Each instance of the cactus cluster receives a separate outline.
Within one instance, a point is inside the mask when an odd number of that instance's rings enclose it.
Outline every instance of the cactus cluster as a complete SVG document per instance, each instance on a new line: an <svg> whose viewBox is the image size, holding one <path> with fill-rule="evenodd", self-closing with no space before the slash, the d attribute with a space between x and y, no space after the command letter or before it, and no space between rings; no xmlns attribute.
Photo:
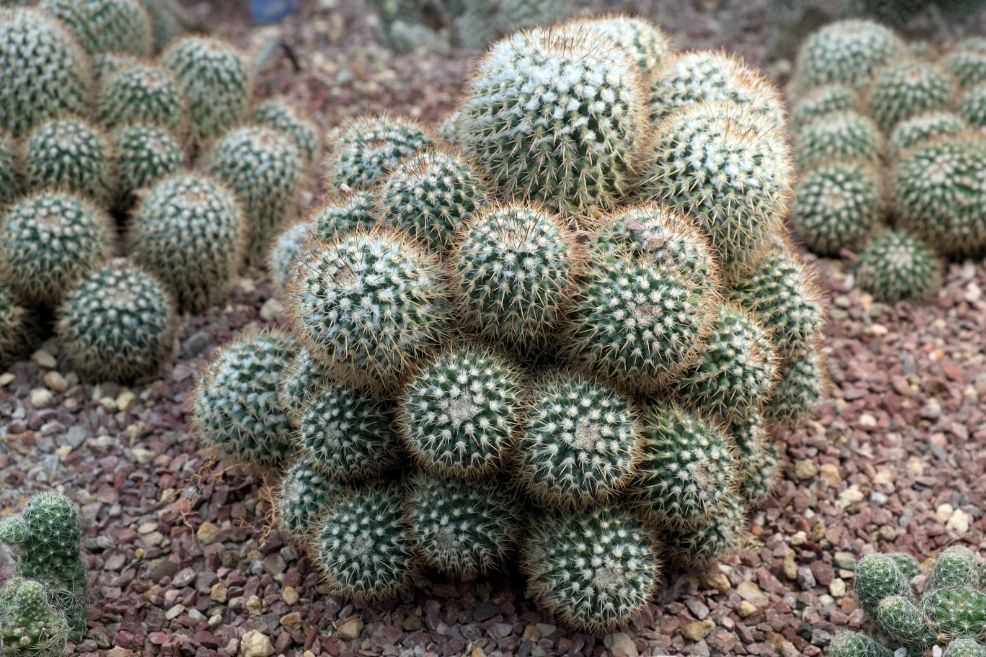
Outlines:
<svg viewBox="0 0 986 657"><path fill-rule="evenodd" d="M922 571L914 558L907 554L869 554L856 564L855 594L858 604L873 623L875 631L873 637L854 632L845 632L834 639L827 653L832 657L860 657L887 656L895 654L922 655L927 651L952 657L979 656L986 653L986 646L979 642L986 628L986 592L976 555L965 546L955 545L942 551L931 567L923 588L919 593L911 582Z"/></svg>
<svg viewBox="0 0 986 657"><path fill-rule="evenodd" d="M960 41L938 58L919 55L889 29L871 21L852 19L827 25L804 44L791 90L802 97L796 101L792 118L801 177L791 219L795 234L809 249L823 256L840 256L845 252L859 254L855 279L860 288L884 302L928 299L941 284L942 259L976 257L986 252L986 193L975 183L986 169L986 139L979 128L986 123L986 87L978 86L986 77L986 65L976 63L982 54L973 40ZM866 51L868 57L854 56L856 69L831 67L842 56Z"/></svg>
<svg viewBox="0 0 986 657"><path fill-rule="evenodd" d="M694 59L718 66L723 77L691 96L646 89L663 63L679 61L655 27L639 19L601 18L519 32L494 44L476 67L446 144L409 119L384 116L357 119L340 131L327 156L327 201L282 234L269 259L296 345L282 332L240 338L217 356L196 396L195 413L201 437L234 459L251 462L276 479L273 504L285 535L306 546L333 590L356 599L375 599L408 588L421 566L465 578L506 567L515 553L533 592L544 606L579 630L605 631L629 620L653 596L667 557L681 567L727 554L745 537L747 511L769 499L777 466L773 429L810 417L819 404L824 380L818 345L824 314L810 271L801 264L782 226L791 196L792 155L778 127L784 113L771 86L739 60L699 52ZM653 102L665 107L659 120L651 115Z"/></svg>

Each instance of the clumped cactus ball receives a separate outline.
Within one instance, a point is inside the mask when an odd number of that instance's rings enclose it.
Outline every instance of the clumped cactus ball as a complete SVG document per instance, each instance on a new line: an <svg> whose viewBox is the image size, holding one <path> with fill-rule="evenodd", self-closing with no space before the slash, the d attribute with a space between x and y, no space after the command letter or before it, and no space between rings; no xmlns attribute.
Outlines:
<svg viewBox="0 0 986 657"><path fill-rule="evenodd" d="M775 431L812 416L824 396L824 364L820 349L824 311L811 271L801 264L784 228L793 185L791 148L779 129L784 114L775 89L739 59L698 52L675 80L660 77L677 56L662 32L642 19L607 18L534 28L496 42L477 65L450 130L436 131L405 118L383 115L356 118L334 135L323 162L328 200L283 232L267 256L290 326L237 339L217 355L197 391L194 415L201 437L234 460L252 463L273 479L273 507L284 535L306 547L332 591L357 600L376 600L406 590L424 568L466 579L520 564L534 599L577 631L606 632L628 622L650 602L665 571L716 560L744 541L748 511L769 501L778 465ZM151 192L144 206L173 203L175 195ZM719 76L702 85L707 63Z"/></svg>

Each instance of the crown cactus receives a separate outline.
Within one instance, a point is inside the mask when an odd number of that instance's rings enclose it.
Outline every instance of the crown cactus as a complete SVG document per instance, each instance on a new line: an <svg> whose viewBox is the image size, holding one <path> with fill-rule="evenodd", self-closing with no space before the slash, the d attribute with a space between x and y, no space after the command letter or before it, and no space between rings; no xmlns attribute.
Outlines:
<svg viewBox="0 0 986 657"><path fill-rule="evenodd" d="M895 644L900 645L908 649L909 653L921 655L936 642L936 636L928 625L928 621L923 612L910 595L895 595L884 598L879 603L875 617L878 625L891 639Z"/></svg>
<svg viewBox="0 0 986 657"><path fill-rule="evenodd" d="M0 649L5 657L62 657L69 631L65 615L51 604L48 593L42 583L29 579L15 577L4 584L0 591Z"/></svg>
<svg viewBox="0 0 986 657"><path fill-rule="evenodd" d="M890 596L908 596L911 590L909 580L905 577L898 567L894 559L887 555L877 553L868 555L859 561L856 566L855 593L858 604L868 615L872 616L876 614L880 601Z"/></svg>
<svg viewBox="0 0 986 657"><path fill-rule="evenodd" d="M902 55L906 49L904 42L891 30L873 21L852 19L831 23L816 32L805 41L799 52L796 64L798 86L805 89L832 83L844 84L855 89L860 89L869 84L878 69Z"/></svg>
<svg viewBox="0 0 986 657"><path fill-rule="evenodd" d="M960 545L954 545L942 551L935 563L929 579L926 585L926 593L962 586L975 586L978 582L978 568L976 562L976 555L967 547Z"/></svg>
<svg viewBox="0 0 986 657"><path fill-rule="evenodd" d="M368 230L377 224L378 215L376 211L377 196L375 192L363 191L358 191L345 196L330 199L323 205L310 213L309 218L314 224L313 232L321 241L332 241L345 234L360 229Z"/></svg>
<svg viewBox="0 0 986 657"><path fill-rule="evenodd" d="M793 424L812 416L820 404L824 394L827 381L823 359L815 346L800 355L795 356L780 365L778 379L764 409L764 415L767 420L779 424Z"/></svg>
<svg viewBox="0 0 986 657"><path fill-rule="evenodd" d="M524 202L534 201L566 216L585 217L612 207L628 189L646 125L645 97L636 67L621 50L592 43L591 33L562 28L518 32L496 43L478 64L462 108L462 145L467 155L482 166L500 195Z"/></svg>
<svg viewBox="0 0 986 657"><path fill-rule="evenodd" d="M856 160L874 164L880 163L884 153L885 141L880 129L873 120L854 111L849 110L824 115L806 124L797 135L795 139L795 153L800 166L807 169L834 160Z"/></svg>
<svg viewBox="0 0 986 657"><path fill-rule="evenodd" d="M152 185L158 181L180 171L185 165L186 155L177 138L165 128L143 124L124 125L111 135L112 155L112 164L116 174L117 197L126 203L136 191Z"/></svg>
<svg viewBox="0 0 986 657"><path fill-rule="evenodd" d="M890 148L895 155L900 156L904 151L939 139L943 137L952 137L958 135L967 129L967 125L963 119L954 113L945 111L935 111L918 115L897 124L892 131L888 140Z"/></svg>
<svg viewBox="0 0 986 657"><path fill-rule="evenodd" d="M162 63L176 78L185 98L192 136L201 140L218 136L235 125L245 116L252 93L252 81L250 65L245 55L228 42L216 38L189 36L173 43L161 56Z"/></svg>
<svg viewBox="0 0 986 657"><path fill-rule="evenodd" d="M303 159L306 165L312 163L321 149L321 135L317 126L302 115L301 110L283 99L269 99L257 105L252 114L252 121L256 124L265 126L282 131L291 138Z"/></svg>
<svg viewBox="0 0 986 657"><path fill-rule="evenodd" d="M152 49L151 19L139 0L42 0L41 7L61 20L76 36L87 52L93 55L106 52L121 52L140 57L149 57Z"/></svg>
<svg viewBox="0 0 986 657"><path fill-rule="evenodd" d="M798 130L812 121L828 114L846 111L857 111L861 105L858 92L851 88L841 84L828 84L813 89L802 96L794 105L791 115L791 123Z"/></svg>
<svg viewBox="0 0 986 657"><path fill-rule="evenodd" d="M877 300L890 303L905 299L926 299L939 288L943 277L944 263L931 248L910 234L898 231L888 231L873 239L861 255L855 266L856 281L860 288L872 294Z"/></svg>
<svg viewBox="0 0 986 657"><path fill-rule="evenodd" d="M657 540L653 532L642 524L627 510L603 506L584 511L554 512L532 524L531 532L523 544L522 567L529 577L529 589L546 608L579 630L600 633L628 622L642 610L654 593L662 567Z"/></svg>
<svg viewBox="0 0 986 657"><path fill-rule="evenodd" d="M565 24L566 28L573 27L578 30L588 39L600 37L611 42L637 64L643 81L651 79L666 65L672 49L672 45L667 35L645 18L630 16L615 15L571 21Z"/></svg>
<svg viewBox="0 0 986 657"><path fill-rule="evenodd" d="M276 490L273 501L276 519L281 530L290 538L299 542L305 541L319 520L339 496L345 493L346 487L323 474L315 465L305 458L299 458L287 469Z"/></svg>
<svg viewBox="0 0 986 657"><path fill-rule="evenodd" d="M986 82L986 51L972 49L959 45L944 56L940 63L957 81L962 88L968 88Z"/></svg>
<svg viewBox="0 0 986 657"><path fill-rule="evenodd" d="M69 193L44 191L24 198L7 208L0 222L0 278L25 302L44 305L56 305L73 282L101 265L112 256L114 244L114 230L109 215L83 198Z"/></svg>
<svg viewBox="0 0 986 657"><path fill-rule="evenodd" d="M867 93L866 105L869 114L884 132L888 132L901 121L929 111L947 109L956 92L956 86L949 74L934 64L915 60L891 64L884 68L877 74Z"/></svg>
<svg viewBox="0 0 986 657"><path fill-rule="evenodd" d="M525 483L528 490L539 499L559 508L583 508L606 501L622 490L633 478L636 462L640 459L641 428L630 400L603 384L582 377L561 374L553 376L535 386L515 458L519 476Z"/></svg>
<svg viewBox="0 0 986 657"><path fill-rule="evenodd" d="M88 59L73 37L61 23L45 12L33 9L12 9L0 8L0 70L17 71L17 75L9 75L0 88L0 128L16 137L24 136L33 128L50 119L63 114L85 114L89 104L92 82Z"/></svg>
<svg viewBox="0 0 986 657"><path fill-rule="evenodd" d="M360 118L351 123L342 133L334 145L328 163L328 188L338 191L366 190L378 184L405 159L423 152L433 144L433 139L423 127L412 120L387 116Z"/></svg>
<svg viewBox="0 0 986 657"><path fill-rule="evenodd" d="M14 294L4 283L0 281L0 367L4 367L16 358L24 354L31 347L36 335L36 319L32 311L22 305L19 300Z"/></svg>
<svg viewBox="0 0 986 657"><path fill-rule="evenodd" d="M665 550L671 561L679 565L694 564L706 564L735 550L746 535L747 521L744 508L736 497L726 499L723 508L717 513L688 528L670 528L664 536Z"/></svg>
<svg viewBox="0 0 986 657"><path fill-rule="evenodd" d="M201 380L194 400L194 419L200 437L226 454L245 462L267 467L280 467L292 453L291 431L285 409L280 406L277 385L289 365L295 346L293 339L281 331L245 333L223 348Z"/></svg>
<svg viewBox="0 0 986 657"><path fill-rule="evenodd" d="M315 227L311 221L302 221L294 224L281 232L274 242L268 255L268 268L271 273L275 288L280 292L285 292L296 271L297 264L302 255L303 248L312 235Z"/></svg>
<svg viewBox="0 0 986 657"><path fill-rule="evenodd" d="M524 400L522 379L516 368L504 358L488 350L465 347L444 353L418 372L407 386L399 407L398 423L404 443L425 469L444 476L470 478L490 472L498 467L514 445L520 420Z"/></svg>
<svg viewBox="0 0 986 657"><path fill-rule="evenodd" d="M822 163L803 175L796 189L791 224L798 238L811 250L822 255L838 256L843 250L855 250L862 246L883 220L888 209L882 177L876 169L863 162L847 160Z"/></svg>
<svg viewBox="0 0 986 657"><path fill-rule="evenodd" d="M111 149L108 139L96 128L81 120L70 118L52 120L39 126L26 138L24 150L24 164L28 187L32 189L57 189L79 193L88 196L98 203L108 202L113 190L113 182L111 178Z"/></svg>
<svg viewBox="0 0 986 657"><path fill-rule="evenodd" d="M153 273L171 289L182 308L191 312L199 312L218 300L228 288L242 259L246 228L240 208L231 192L209 177L191 173L179 173L161 180L147 191L134 214L130 237L132 258Z"/></svg>
<svg viewBox="0 0 986 657"><path fill-rule="evenodd" d="M182 133L185 126L185 102L177 80L167 69L144 62L136 62L130 65L122 66L103 79L98 96L95 113L98 123L109 129L128 123L141 123L162 126L177 134Z"/></svg>

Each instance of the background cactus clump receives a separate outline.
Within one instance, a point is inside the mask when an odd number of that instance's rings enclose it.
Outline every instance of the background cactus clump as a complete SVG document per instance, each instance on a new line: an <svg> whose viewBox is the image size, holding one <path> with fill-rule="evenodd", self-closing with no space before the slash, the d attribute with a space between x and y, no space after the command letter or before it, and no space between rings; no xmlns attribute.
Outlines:
<svg viewBox="0 0 986 657"><path fill-rule="evenodd" d="M947 109L956 92L956 86L950 75L936 65L921 61L905 61L888 65L877 74L867 92L867 111L884 132L888 132L901 121L925 112Z"/></svg>
<svg viewBox="0 0 986 657"><path fill-rule="evenodd" d="M148 57L152 50L151 20L144 6L137 0L42 0L41 7L64 22L75 35L88 53L92 55L108 52L121 52L140 57Z"/></svg>
<svg viewBox="0 0 986 657"><path fill-rule="evenodd" d="M35 190L57 189L80 193L89 197L100 205L108 201L113 190L113 181L111 177L111 153L109 141L101 131L82 120L66 118L51 121L38 126L26 139L24 150L25 173L28 187Z"/></svg>
<svg viewBox="0 0 986 657"><path fill-rule="evenodd" d="M804 168L810 168L825 162L839 159L860 160L876 165L882 161L885 145L885 140L879 128L873 120L857 112L851 110L823 115L805 125L795 138L795 151L799 165Z"/></svg>
<svg viewBox="0 0 986 657"><path fill-rule="evenodd" d="M923 299L934 293L940 285L944 270L944 263L930 247L917 238L905 232L887 231L874 239L861 254L855 268L857 284L880 301L891 303L904 299Z"/></svg>
<svg viewBox="0 0 986 657"><path fill-rule="evenodd" d="M912 117L897 124L890 134L888 141L890 148L898 157L905 151L943 137L950 137L958 135L967 129L967 125L963 119L954 113L945 111L935 111Z"/></svg>
<svg viewBox="0 0 986 657"><path fill-rule="evenodd" d="M964 46L960 43L943 57L940 62L943 67L952 74L962 88L968 88L986 81L986 52Z"/></svg>
<svg viewBox="0 0 986 657"><path fill-rule="evenodd" d="M9 207L0 221L0 277L24 302L52 306L59 303L67 288L78 279L107 261L113 255L114 237L111 219L107 213L81 197L64 192L41 192L22 199Z"/></svg>
<svg viewBox="0 0 986 657"><path fill-rule="evenodd" d="M800 239L815 253L838 256L843 250L854 250L863 245L884 218L887 204L883 181L877 169L865 163L852 161L839 160L824 163L806 173L798 185L791 219L792 227Z"/></svg>
<svg viewBox="0 0 986 657"><path fill-rule="evenodd" d="M850 19L829 24L809 37L799 52L797 63L798 75L797 84L804 89L832 83L839 83L858 89L868 85L878 69L901 55L907 47L893 31L874 21L857 19Z"/></svg>
<svg viewBox="0 0 986 657"><path fill-rule="evenodd" d="M111 135L112 165L115 174L116 198L125 205L129 205L134 192L152 185L158 181L182 170L186 162L186 155L177 137L166 129L158 126L137 123L120 127Z"/></svg>
<svg viewBox="0 0 986 657"><path fill-rule="evenodd" d="M100 87L95 112L98 122L108 130L123 124L138 123L162 126L177 134L182 134L185 124L185 105L183 96L176 79L168 70L148 63L139 62L120 68L105 78Z"/></svg>
<svg viewBox="0 0 986 657"><path fill-rule="evenodd" d="M275 499L275 515L278 525L291 539L303 543L307 538L317 522L339 496L345 493L344 485L328 477L310 461L302 457L296 460L287 470L279 483Z"/></svg>
<svg viewBox="0 0 986 657"><path fill-rule="evenodd" d="M124 262L112 263L90 274L69 290L58 312L57 334L72 363L81 371L100 380L129 380L154 374L172 351L176 321L174 302L169 292L152 276Z"/></svg>
<svg viewBox="0 0 986 657"><path fill-rule="evenodd" d="M728 433L736 446L741 472L740 490L744 501L749 508L761 507L771 493L778 469L778 456L776 447L770 443L768 431L761 412L757 411L731 421L728 426Z"/></svg>
<svg viewBox="0 0 986 657"><path fill-rule="evenodd" d="M842 84L829 84L814 88L802 96L794 103L791 115L791 124L798 130L817 118L828 114L846 111L857 111L860 106L860 99L857 91Z"/></svg>
<svg viewBox="0 0 986 657"><path fill-rule="evenodd" d="M672 46L670 39L666 34L647 20L631 16L616 15L569 21L565 25L580 31L588 38L599 36L611 42L637 64L643 81L653 78L666 64L671 54Z"/></svg>
<svg viewBox="0 0 986 657"><path fill-rule="evenodd" d="M303 117L299 109L283 99L273 98L258 104L254 109L252 115L252 120L255 124L265 126L279 130L290 136L303 159L306 165L311 164L319 154L321 147L321 135L317 126L309 120Z"/></svg>
<svg viewBox="0 0 986 657"><path fill-rule="evenodd" d="M328 185L332 190L345 192L368 189L380 182L405 159L422 152L433 144L433 139L424 127L410 120L384 116L358 118L342 131L333 148L333 154L327 163Z"/></svg>
<svg viewBox="0 0 986 657"><path fill-rule="evenodd" d="M986 125L986 82L972 87L966 90L960 97L955 111L967 122L973 127L983 129Z"/></svg>
<svg viewBox="0 0 986 657"><path fill-rule="evenodd" d="M15 577L4 584L0 591L0 649L5 657L59 657L63 655L69 632L69 628L64 613L52 605L47 590L43 584L34 580Z"/></svg>
<svg viewBox="0 0 986 657"><path fill-rule="evenodd" d="M0 280L0 367L6 366L9 362L25 353L32 345L35 338L37 323L33 312L28 308L24 306L9 287Z"/></svg>
<svg viewBox="0 0 986 657"><path fill-rule="evenodd" d="M323 241L332 241L345 234L359 229L368 230L377 224L379 216L376 211L377 195L376 191L356 191L344 196L332 198L327 201L308 215L309 220L314 224L313 234Z"/></svg>
<svg viewBox="0 0 986 657"><path fill-rule="evenodd" d="M280 292L285 291L296 272L296 266L305 245L312 235L315 227L311 221L300 221L283 230L273 243L268 255L268 268L271 274L275 288Z"/></svg>

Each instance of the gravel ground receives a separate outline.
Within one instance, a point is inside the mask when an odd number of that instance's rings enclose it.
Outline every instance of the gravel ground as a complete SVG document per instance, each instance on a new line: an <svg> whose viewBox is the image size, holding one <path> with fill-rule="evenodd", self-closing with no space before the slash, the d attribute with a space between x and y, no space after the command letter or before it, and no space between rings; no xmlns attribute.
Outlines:
<svg viewBox="0 0 986 657"><path fill-rule="evenodd" d="M833 303L826 352L834 386L816 421L781 436L783 477L774 501L752 518L752 534L741 551L706 571L675 576L653 606L623 632L597 638L565 631L526 597L519 577L505 576L465 583L422 578L417 589L386 605L356 605L324 593L311 562L270 528L261 479L251 470L221 464L199 446L185 423L198 373L214 349L243 327L283 322L266 273L246 271L225 306L185 320L176 358L156 380L138 388L81 384L53 342L0 375L0 513L14 513L33 492L55 486L79 502L85 523L84 545L92 596L87 637L73 654L124 657L135 655L440 655L445 656L612 655L820 655L833 632L863 622L850 593L855 559L874 550L909 550L922 559L957 541L983 548L986 522L980 510L986 490L986 422L983 403L986 393L986 266L954 263L936 301L923 307L878 305L855 289L845 264L823 261L816 264ZM371 21L343 0L336 7L306 15L280 27L304 59L305 70L295 74L284 59L275 59L260 85L260 93L285 92L308 105L327 128L349 115L385 107L431 120L449 110L468 67L466 60L417 55L394 58L374 42ZM704 2L668 16L676 42L697 46L734 45L729 33L750 29L740 48L753 62L768 63L761 14L754 3ZM248 35L240 17L230 12L222 24L232 36L260 45L276 30L269 28ZM720 5L725 14L693 22L700 9ZM14 566L9 553L0 550L0 576Z"/></svg>

